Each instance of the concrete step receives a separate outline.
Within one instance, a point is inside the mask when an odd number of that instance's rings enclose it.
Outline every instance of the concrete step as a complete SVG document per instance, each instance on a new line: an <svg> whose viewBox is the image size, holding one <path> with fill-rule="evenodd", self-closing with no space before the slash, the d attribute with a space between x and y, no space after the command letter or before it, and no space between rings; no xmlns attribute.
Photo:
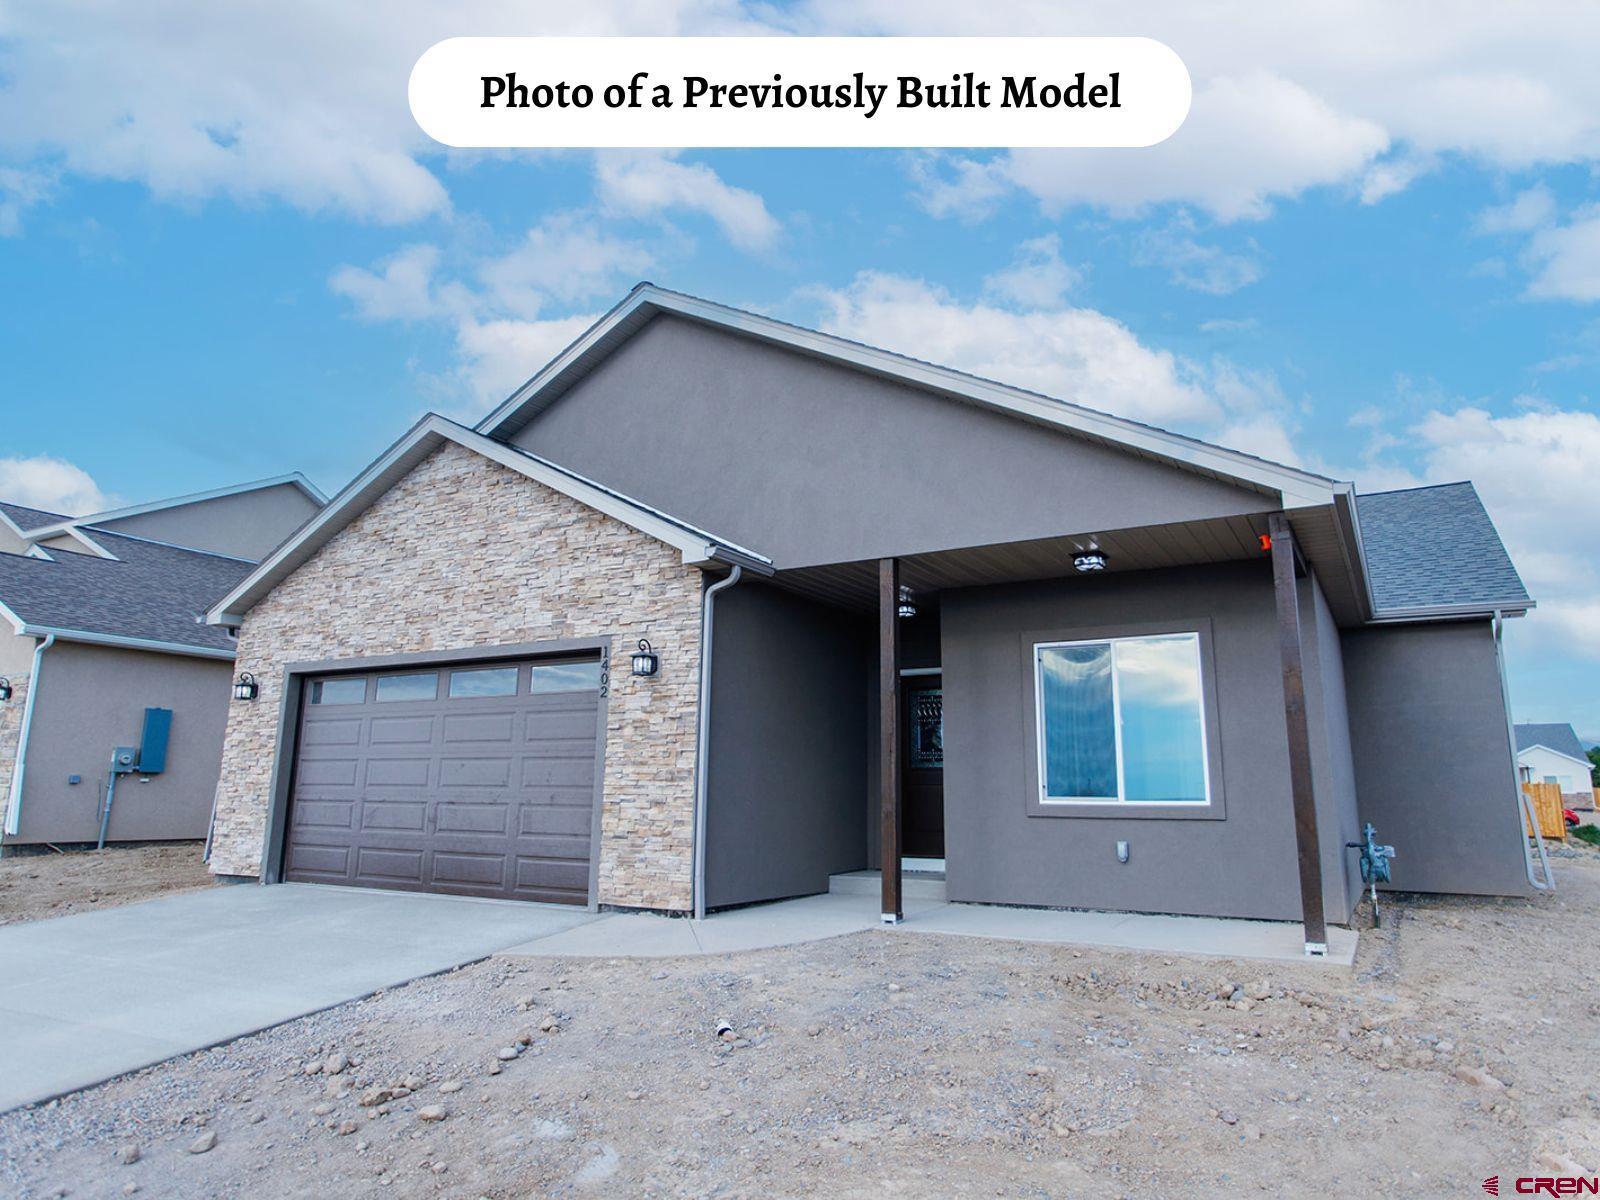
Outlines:
<svg viewBox="0 0 1600 1200"><path fill-rule="evenodd" d="M830 894L867 895L878 895L881 889L881 872L874 870L863 870L830 876ZM907 898L942 900L946 900L946 882L942 874L902 872L902 895Z"/></svg>

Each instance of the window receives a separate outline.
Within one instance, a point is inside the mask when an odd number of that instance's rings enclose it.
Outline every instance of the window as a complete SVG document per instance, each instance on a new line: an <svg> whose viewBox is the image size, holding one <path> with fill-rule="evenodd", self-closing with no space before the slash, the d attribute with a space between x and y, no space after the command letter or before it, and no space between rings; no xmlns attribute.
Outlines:
<svg viewBox="0 0 1600 1200"><path fill-rule="evenodd" d="M365 678L338 678L313 681L310 690L310 703L316 705L362 704L365 700L366 682Z"/></svg>
<svg viewBox="0 0 1600 1200"><path fill-rule="evenodd" d="M417 674L402 674L381 676L377 678L376 700L380 702L421 701L431 701L437 698L437 673L429 672Z"/></svg>
<svg viewBox="0 0 1600 1200"><path fill-rule="evenodd" d="M1205 805L1211 801L1198 634L1180 634L1035 644L1034 661L1040 800L1044 804L1100 803Z"/></svg>
<svg viewBox="0 0 1600 1200"><path fill-rule="evenodd" d="M517 691L518 668L514 667L495 668L455 671L451 672L448 695L453 698L514 696Z"/></svg>
<svg viewBox="0 0 1600 1200"><path fill-rule="evenodd" d="M530 689L534 694L599 689L601 680L601 663L597 660L580 662L535 664L531 669Z"/></svg>

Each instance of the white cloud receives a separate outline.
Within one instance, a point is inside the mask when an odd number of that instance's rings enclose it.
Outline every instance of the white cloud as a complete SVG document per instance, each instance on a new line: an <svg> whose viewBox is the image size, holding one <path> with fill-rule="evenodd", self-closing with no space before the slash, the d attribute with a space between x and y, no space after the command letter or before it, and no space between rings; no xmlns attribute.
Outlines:
<svg viewBox="0 0 1600 1200"><path fill-rule="evenodd" d="M1359 176L1390 143L1384 129L1373 121L1339 111L1302 86L1277 75L1257 71L1241 77L1218 78L1197 86L1190 118L1168 141L1146 150L1016 150L1005 161L1008 180L1034 194L1050 214L1074 204L1091 204L1121 216L1135 215L1157 203L1188 202L1224 221L1261 218L1269 214L1273 199L1294 197L1313 187L1339 183Z"/></svg>
<svg viewBox="0 0 1600 1200"><path fill-rule="evenodd" d="M1527 295L1534 298L1589 302L1600 301L1600 206L1589 206L1574 213L1567 224L1538 230L1529 241L1524 258L1534 273L1527 289Z"/></svg>
<svg viewBox="0 0 1600 1200"><path fill-rule="evenodd" d="M1079 404L1141 420L1175 422L1213 419L1218 408L1196 377L1196 370L1170 353L1145 346L1125 325L1095 310L1066 307L1017 313L985 304L963 305L941 288L924 281L876 273L862 273L848 288L818 292L824 330Z"/></svg>
<svg viewBox="0 0 1600 1200"><path fill-rule="evenodd" d="M54 176L51 172L0 167L0 237L16 237L22 230L22 215L25 210L46 200L54 188Z"/></svg>
<svg viewBox="0 0 1600 1200"><path fill-rule="evenodd" d="M1227 252L1217 246L1202 244L1177 229L1152 229L1145 231L1136 239L1132 261L1137 265L1162 267L1167 270L1170 280L1183 287L1213 295L1227 295L1257 281L1261 276L1261 267L1254 258Z"/></svg>
<svg viewBox="0 0 1600 1200"><path fill-rule="evenodd" d="M73 515L103 511L113 506L116 499L104 493L88 473L70 462L46 454L25 458L0 458L0 500L51 512Z"/></svg>
<svg viewBox="0 0 1600 1200"><path fill-rule="evenodd" d="M455 336L454 365L444 376L431 377L446 393L453 412L472 416L504 397L598 318L596 314L548 316L549 307L566 310L598 297L612 298L653 261L644 245L608 234L584 213L568 212L550 215L504 254L479 257L453 273L444 269L442 251L429 243L410 246L368 268L347 264L332 273L329 288L350 301L357 317L371 321L429 321L449 327Z"/></svg>
<svg viewBox="0 0 1600 1200"><path fill-rule="evenodd" d="M1528 232L1549 223L1555 215L1555 200L1548 188L1540 184L1523 191L1506 204L1485 209L1477 216L1476 227L1479 232L1489 234Z"/></svg>
<svg viewBox="0 0 1600 1200"><path fill-rule="evenodd" d="M714 221L733 244L749 252L771 249L782 231L779 222L767 211L764 201L756 193L726 184L710 166L677 162L676 152L656 151L597 151L595 164L598 194L603 207L611 214L640 218L677 210L701 213Z"/></svg>
<svg viewBox="0 0 1600 1200"><path fill-rule="evenodd" d="M1542 407L1500 416L1474 405L1452 409L1433 409L1409 429L1405 444L1419 453L1413 478L1397 478L1394 469L1379 462L1381 481L1364 472L1358 479L1363 490L1427 482L1473 481L1538 606L1519 636L1543 647L1600 659L1600 526L1595 519L1594 480L1600 457L1600 417L1591 412Z"/></svg>
<svg viewBox="0 0 1600 1200"><path fill-rule="evenodd" d="M441 255L437 246L420 244L407 247L381 261L378 271L346 265L336 270L328 281L332 290L352 302L359 317L367 321L421 320L438 314L433 289L433 277Z"/></svg>
<svg viewBox="0 0 1600 1200"><path fill-rule="evenodd" d="M484 264L478 273L494 304L509 312L528 317L536 315L548 298L569 304L616 292L622 280L636 281L654 260L643 245L604 232L591 220L576 213L556 214L529 231L522 244L511 252Z"/></svg>
<svg viewBox="0 0 1600 1200"><path fill-rule="evenodd" d="M1043 308L1059 305L1067 292L1078 284L1081 274L1062 260L1060 252L1061 245L1059 235L1052 234L1022 242L1013 261L1009 266L987 276L983 282L985 292L1024 307Z"/></svg>

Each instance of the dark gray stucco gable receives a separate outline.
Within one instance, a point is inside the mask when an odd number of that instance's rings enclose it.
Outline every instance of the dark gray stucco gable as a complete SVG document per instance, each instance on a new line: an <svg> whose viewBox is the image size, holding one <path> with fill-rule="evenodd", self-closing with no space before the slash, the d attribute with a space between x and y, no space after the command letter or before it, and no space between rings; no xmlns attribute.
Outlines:
<svg viewBox="0 0 1600 1200"><path fill-rule="evenodd" d="M98 522L94 527L256 561L265 556L320 509L320 505L295 484L283 483Z"/></svg>
<svg viewBox="0 0 1600 1200"><path fill-rule="evenodd" d="M1271 510L1276 501L1262 494L984 409L664 314L657 317L552 406L511 437L512 443L771 556L780 569Z"/></svg>

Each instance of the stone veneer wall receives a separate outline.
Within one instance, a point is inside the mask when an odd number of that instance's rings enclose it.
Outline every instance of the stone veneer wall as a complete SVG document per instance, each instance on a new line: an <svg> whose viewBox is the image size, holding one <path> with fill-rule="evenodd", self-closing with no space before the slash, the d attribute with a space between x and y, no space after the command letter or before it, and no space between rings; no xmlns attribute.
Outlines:
<svg viewBox="0 0 1600 1200"><path fill-rule="evenodd" d="M692 838L702 573L682 563L681 552L465 448L447 444L431 455L248 612L238 642L237 666L254 673L262 690L253 704L232 703L224 747L211 868L217 874L257 875L262 853L284 665L290 662L587 637L611 637L618 660L604 705L606 733L598 895L601 904L669 910L692 907ZM630 676L626 656L640 637L648 637L661 654L660 673L649 680Z"/></svg>
<svg viewBox="0 0 1600 1200"><path fill-rule="evenodd" d="M30 681L30 674L13 674L8 676L13 688L12 700L0 704L0 826L9 813L11 789L20 742L20 733Z"/></svg>

